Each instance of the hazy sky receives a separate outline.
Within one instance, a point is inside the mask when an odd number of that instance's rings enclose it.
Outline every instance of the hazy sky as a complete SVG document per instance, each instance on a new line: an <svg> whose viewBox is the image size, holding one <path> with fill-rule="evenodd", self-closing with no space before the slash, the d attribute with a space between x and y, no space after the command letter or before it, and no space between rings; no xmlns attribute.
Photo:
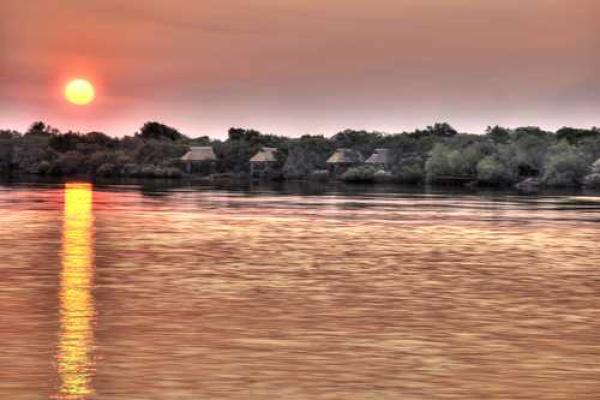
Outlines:
<svg viewBox="0 0 600 400"><path fill-rule="evenodd" d="M320 133L329 135L347 127L394 132L422 127L437 121L447 121L460 130L480 133L488 124L541 126L552 129L565 125L588 127L600 124L600 0L85 0L0 0L0 127L24 130L32 121L41 119L63 130L101 130L114 135L132 134L147 120L157 120L173 126L190 136L224 136L231 125L282 134ZM84 109L66 104L62 96L62 86L70 77L87 76L98 88L98 100Z"/></svg>

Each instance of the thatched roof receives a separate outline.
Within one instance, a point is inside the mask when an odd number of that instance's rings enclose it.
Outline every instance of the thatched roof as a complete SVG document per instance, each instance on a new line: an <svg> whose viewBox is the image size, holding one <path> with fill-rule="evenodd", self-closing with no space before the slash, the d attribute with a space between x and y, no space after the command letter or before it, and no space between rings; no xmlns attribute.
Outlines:
<svg viewBox="0 0 600 400"><path fill-rule="evenodd" d="M185 155L181 157L181 160L186 161L212 161L216 160L216 157L212 147L208 146L203 147L190 147L190 149Z"/></svg>
<svg viewBox="0 0 600 400"><path fill-rule="evenodd" d="M374 152L365 162L369 164L387 164L389 160L389 150L384 148L380 148L382 149L376 149Z"/></svg>
<svg viewBox="0 0 600 400"><path fill-rule="evenodd" d="M351 149L345 148L340 148L335 151L327 161L327 163L332 164L357 163L364 161L362 155L357 151Z"/></svg>
<svg viewBox="0 0 600 400"><path fill-rule="evenodd" d="M600 173L600 159L598 159L592 164L591 169L593 173Z"/></svg>
<svg viewBox="0 0 600 400"><path fill-rule="evenodd" d="M264 147L264 148L255 154L250 160L250 162L275 162L277 161L275 155L278 149L269 147Z"/></svg>

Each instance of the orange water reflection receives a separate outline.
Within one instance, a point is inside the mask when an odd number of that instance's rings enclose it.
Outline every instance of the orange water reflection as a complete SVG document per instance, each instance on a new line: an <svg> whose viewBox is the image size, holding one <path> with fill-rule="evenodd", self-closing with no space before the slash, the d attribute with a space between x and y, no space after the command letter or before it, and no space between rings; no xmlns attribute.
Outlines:
<svg viewBox="0 0 600 400"><path fill-rule="evenodd" d="M84 399L93 394L93 390L91 381L94 367L92 352L94 339L93 334L93 324L95 309L91 290L93 282L94 269L93 232L94 224L92 210L92 185L83 183L74 183L65 185L64 198L64 212L61 259L62 263L60 298L60 320L61 326L57 358L58 370L61 382L59 391L56 397L60 399Z"/></svg>
<svg viewBox="0 0 600 400"><path fill-rule="evenodd" d="M0 302L2 306L0 330L0 399L25 400L48 398L48 392L61 400L114 400L279 399L294 400L447 399L537 399L598 399L600 308L598 289L600 207L564 205L562 199L412 196L306 196L186 190L151 197L126 187L94 187L93 200L87 186L71 185L66 188L21 188L0 191ZM56 323L62 323L59 355L54 354ZM56 272L61 263L64 270L58 288ZM64 248L56 241L64 234ZM60 369L47 368L53 360Z"/></svg>

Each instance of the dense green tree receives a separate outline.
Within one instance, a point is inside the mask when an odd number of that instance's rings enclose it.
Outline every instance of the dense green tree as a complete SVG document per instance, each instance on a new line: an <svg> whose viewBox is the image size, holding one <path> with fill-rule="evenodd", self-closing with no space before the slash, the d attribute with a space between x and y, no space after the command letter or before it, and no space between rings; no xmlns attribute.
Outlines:
<svg viewBox="0 0 600 400"><path fill-rule="evenodd" d="M33 123L25 133L26 136L49 136L61 133L54 128L48 125L41 121L38 121Z"/></svg>
<svg viewBox="0 0 600 400"><path fill-rule="evenodd" d="M452 137L458 134L458 133L452 126L445 122L441 123L436 123L432 126L427 126L427 132L434 136L441 137Z"/></svg>
<svg viewBox="0 0 600 400"><path fill-rule="evenodd" d="M600 138L600 132L595 129L580 129L568 127L563 127L556 132L556 139L560 141L565 140L572 144L577 144L581 141L585 139L592 138Z"/></svg>
<svg viewBox="0 0 600 400"><path fill-rule="evenodd" d="M514 159L514 149L508 145L499 145L494 154L488 155L479 161L477 165L477 179L479 183L489 186L506 186L515 184L519 178L517 166L511 161Z"/></svg>
<svg viewBox="0 0 600 400"><path fill-rule="evenodd" d="M168 126L157 122L146 122L142 127L136 135L137 137L148 140L148 139L165 140L177 141L186 139L186 137L174 128Z"/></svg>
<svg viewBox="0 0 600 400"><path fill-rule="evenodd" d="M326 161L334 150L335 148L331 141L321 136L316 136L304 135L300 139L292 140L289 144L287 158L283 167L284 176L289 179L294 179L307 178L316 170L322 170L327 169Z"/></svg>
<svg viewBox="0 0 600 400"><path fill-rule="evenodd" d="M378 132L368 132L363 130L359 131L351 130L347 129L332 136L331 141L335 148L351 148L358 151L364 156L368 156L377 147L382 143L383 135Z"/></svg>
<svg viewBox="0 0 600 400"><path fill-rule="evenodd" d="M54 135L49 138L48 144L50 148L58 152L62 153L75 150L77 146L81 141L81 135L71 132L66 132L68 133Z"/></svg>
<svg viewBox="0 0 600 400"><path fill-rule="evenodd" d="M591 160L587 159L578 149L572 146L565 140L553 145L549 150L545 161L544 170L542 181L546 186L561 187L578 186L583 183L583 179L589 171Z"/></svg>
<svg viewBox="0 0 600 400"><path fill-rule="evenodd" d="M477 165L485 155L476 146L472 146L462 149L455 148L446 144L439 143L434 146L426 163L425 167L427 180L433 182L443 178L475 177L477 174Z"/></svg>
<svg viewBox="0 0 600 400"><path fill-rule="evenodd" d="M506 143L509 141L511 133L510 130L497 125L493 127L488 126L486 130L486 135L490 137L494 142L501 143Z"/></svg>

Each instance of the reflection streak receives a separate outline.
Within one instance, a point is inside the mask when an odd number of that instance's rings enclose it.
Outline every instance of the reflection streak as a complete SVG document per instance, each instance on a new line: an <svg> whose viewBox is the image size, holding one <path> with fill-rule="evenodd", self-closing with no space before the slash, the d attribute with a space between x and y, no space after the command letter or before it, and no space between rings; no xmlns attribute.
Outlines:
<svg viewBox="0 0 600 400"><path fill-rule="evenodd" d="M93 276L93 226L92 203L92 188L90 184L76 183L65 185L64 213L62 243L62 262L60 300L60 321L61 325L57 358L58 368L61 383L57 399L83 399L93 394L91 382L93 367L92 351L93 343L93 321L95 314L93 298L91 293Z"/></svg>

